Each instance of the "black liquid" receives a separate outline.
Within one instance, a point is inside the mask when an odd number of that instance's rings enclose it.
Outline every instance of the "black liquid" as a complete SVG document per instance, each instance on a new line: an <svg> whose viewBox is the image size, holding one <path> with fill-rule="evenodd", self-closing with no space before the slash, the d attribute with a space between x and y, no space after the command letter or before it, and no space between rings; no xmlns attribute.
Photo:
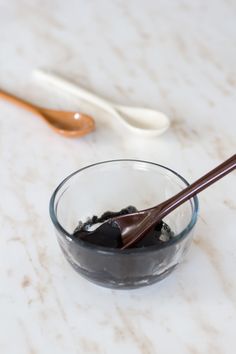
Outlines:
<svg viewBox="0 0 236 354"><path fill-rule="evenodd" d="M78 226L75 230L73 234L73 238L78 238L89 243L105 247L114 248L121 248L123 245L121 233L119 227L115 223L107 221L111 218L132 213L137 212L137 208L130 206L125 208L118 212L106 212L100 217L94 216L84 223L80 222ZM131 247L133 248L148 247L148 246L161 245L175 235L173 233L167 224L161 221L151 230L150 230L144 238ZM93 231L88 231L92 226L99 223L104 223L100 227Z"/></svg>

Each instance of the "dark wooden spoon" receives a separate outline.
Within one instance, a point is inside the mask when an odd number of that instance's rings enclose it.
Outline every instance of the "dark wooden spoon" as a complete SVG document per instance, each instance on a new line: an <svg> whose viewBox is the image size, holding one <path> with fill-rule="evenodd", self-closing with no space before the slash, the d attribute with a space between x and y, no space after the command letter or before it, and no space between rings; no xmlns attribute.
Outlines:
<svg viewBox="0 0 236 354"><path fill-rule="evenodd" d="M154 207L134 213L115 217L110 219L95 230L89 233L94 239L102 233L104 238L111 236L114 232L114 227L120 230L123 245L119 248L125 249L130 247L145 237L148 232L169 213L188 200L235 169L236 167L236 154L221 164L177 194L160 204ZM115 238L118 237L114 233Z"/></svg>

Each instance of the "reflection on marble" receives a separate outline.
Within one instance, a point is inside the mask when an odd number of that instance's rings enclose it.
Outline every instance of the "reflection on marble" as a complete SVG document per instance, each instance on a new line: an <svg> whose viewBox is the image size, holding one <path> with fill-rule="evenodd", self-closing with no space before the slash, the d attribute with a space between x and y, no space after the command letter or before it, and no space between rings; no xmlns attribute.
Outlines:
<svg viewBox="0 0 236 354"><path fill-rule="evenodd" d="M201 211L192 248L180 268L164 281L140 290L120 292L96 287L77 275L65 261L57 244L48 214L48 202L52 191L59 181L69 173L90 163L113 158L139 158L168 165L192 181L224 159L235 153L236 107L236 45L235 4L234 0L198 1L151 1L144 3L140 1L71 1L70 6L63 0L46 2L22 0L0 1L0 86L33 102L49 107L71 109L78 108L95 116L97 127L95 132L81 139L70 140L56 135L37 116L0 100L0 179L1 183L0 214L1 231L0 244L0 274L1 278L0 299L0 351L5 354L74 353L109 353L149 354L162 353L197 354L204 353L235 354L236 296L235 267L236 263L235 212L235 172L200 195ZM32 80L31 73L35 67L51 67L70 79L118 103L140 105L162 110L171 117L172 127L164 136L149 139L131 136L120 127L118 123L102 111L93 110L85 104L54 90L40 86Z"/></svg>

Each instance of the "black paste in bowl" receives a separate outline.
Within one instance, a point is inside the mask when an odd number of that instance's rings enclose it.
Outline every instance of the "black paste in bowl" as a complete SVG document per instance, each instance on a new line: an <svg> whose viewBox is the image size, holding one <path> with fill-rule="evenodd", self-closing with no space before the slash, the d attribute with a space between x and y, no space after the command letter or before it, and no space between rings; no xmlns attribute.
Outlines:
<svg viewBox="0 0 236 354"><path fill-rule="evenodd" d="M78 238L86 242L96 245L111 248L121 248L123 244L121 234L119 229L117 226L109 224L106 221L112 218L119 216L137 212L136 208L132 206L123 209L118 212L114 212L108 211L103 214L99 217L95 215L83 223L80 221L73 234L73 238ZM172 231L166 223L161 220L152 230L148 232L146 236L141 240L136 243L132 248L136 248L152 246L159 245L161 246L164 242L168 241L174 236ZM104 223L99 229L95 236L91 231L91 228L102 223Z"/></svg>

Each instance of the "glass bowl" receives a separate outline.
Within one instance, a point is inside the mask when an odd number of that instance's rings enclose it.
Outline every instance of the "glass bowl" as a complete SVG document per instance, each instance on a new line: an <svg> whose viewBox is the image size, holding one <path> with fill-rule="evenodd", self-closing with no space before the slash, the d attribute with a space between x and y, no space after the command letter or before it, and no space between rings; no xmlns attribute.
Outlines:
<svg viewBox="0 0 236 354"><path fill-rule="evenodd" d="M177 193L188 185L187 181L173 170L155 163L137 160L122 159L102 162L97 163L81 169L73 173L61 182L52 195L50 202L50 215L55 228L59 244L66 258L76 271L89 280L95 283L106 287L122 289L136 288L152 284L162 279L172 272L182 260L192 241L193 229L197 220L198 204L198 198L195 197L188 201L163 219L169 225L175 236L160 246L152 246L122 250L108 248L87 243L78 239L74 240L71 236L80 221L85 222L87 218L96 215L100 216L106 211L118 211L130 205L134 206L139 210L148 208L156 205Z"/></svg>

